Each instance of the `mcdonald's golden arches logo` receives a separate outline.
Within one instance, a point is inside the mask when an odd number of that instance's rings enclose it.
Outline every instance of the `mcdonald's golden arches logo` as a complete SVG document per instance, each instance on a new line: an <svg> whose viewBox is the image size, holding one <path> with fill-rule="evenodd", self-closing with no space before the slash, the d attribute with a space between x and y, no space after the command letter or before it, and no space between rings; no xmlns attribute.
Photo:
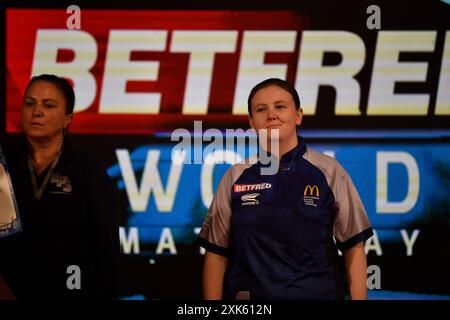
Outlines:
<svg viewBox="0 0 450 320"><path fill-rule="evenodd" d="M304 195L305 197L308 193L309 190L309 196L313 196L314 190L315 192L315 196L318 197L319 197L319 189L316 185L310 186L312 185L307 185L304 190Z"/></svg>
<svg viewBox="0 0 450 320"><path fill-rule="evenodd" d="M319 194L319 189L317 185L312 185L314 186L308 185L307 185L304 190L304 201L305 205L309 206L316 207L318 206Z"/></svg>

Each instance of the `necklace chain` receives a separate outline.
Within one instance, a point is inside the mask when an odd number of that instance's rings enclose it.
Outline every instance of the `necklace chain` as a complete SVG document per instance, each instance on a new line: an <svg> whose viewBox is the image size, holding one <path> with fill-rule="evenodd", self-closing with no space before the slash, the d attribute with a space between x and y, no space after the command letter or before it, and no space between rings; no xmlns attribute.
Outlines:
<svg viewBox="0 0 450 320"><path fill-rule="evenodd" d="M43 192L46 187L53 172L56 166L59 161L63 148L64 144L64 138L62 137L58 145L56 155L41 185L42 186L38 186L37 177L37 173L35 169L34 169L32 157L28 154L28 165L32 182L34 193L34 197L39 201L42 196Z"/></svg>

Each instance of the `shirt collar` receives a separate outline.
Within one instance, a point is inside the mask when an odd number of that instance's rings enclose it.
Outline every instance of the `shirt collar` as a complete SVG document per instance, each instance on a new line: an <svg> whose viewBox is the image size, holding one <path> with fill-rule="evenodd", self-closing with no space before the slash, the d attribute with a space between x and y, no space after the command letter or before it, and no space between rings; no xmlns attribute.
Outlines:
<svg viewBox="0 0 450 320"><path fill-rule="evenodd" d="M280 163L289 163L293 160L299 156L303 156L303 155L306 151L306 146L304 142L304 140L301 136L297 136L298 143L297 144L294 148L290 150L281 157L281 159Z"/></svg>

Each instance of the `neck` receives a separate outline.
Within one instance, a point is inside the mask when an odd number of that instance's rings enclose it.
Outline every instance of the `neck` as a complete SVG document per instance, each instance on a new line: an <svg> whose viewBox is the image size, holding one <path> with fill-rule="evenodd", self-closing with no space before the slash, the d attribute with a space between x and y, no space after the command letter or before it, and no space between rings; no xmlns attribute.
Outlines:
<svg viewBox="0 0 450 320"><path fill-rule="evenodd" d="M30 153L33 163L38 174L40 174L55 158L60 150L62 141L62 136L49 140L44 141L27 138L30 148Z"/></svg>
<svg viewBox="0 0 450 320"><path fill-rule="evenodd" d="M295 135L288 140L282 141L280 139L279 144L279 160L285 154L297 146L298 142L297 136ZM268 139L267 147L267 151L272 152L270 139Z"/></svg>
<svg viewBox="0 0 450 320"><path fill-rule="evenodd" d="M292 137L288 140L290 141L280 142L280 158L285 154L296 147L298 143L298 140L296 135Z"/></svg>

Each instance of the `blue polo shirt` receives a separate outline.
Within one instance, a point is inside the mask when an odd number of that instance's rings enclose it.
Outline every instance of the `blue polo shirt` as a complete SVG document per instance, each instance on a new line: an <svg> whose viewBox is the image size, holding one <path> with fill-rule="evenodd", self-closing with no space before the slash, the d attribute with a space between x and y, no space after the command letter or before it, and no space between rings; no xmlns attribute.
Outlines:
<svg viewBox="0 0 450 320"><path fill-rule="evenodd" d="M309 149L305 145L303 139L299 137L297 146L282 156L277 173L272 175L262 175L260 170L263 166L260 161L245 161L230 168L224 175L220 183L201 230L198 241L205 249L228 258L228 264L224 278L223 299L238 299L243 297L253 299L336 299L341 296L339 284L341 276L337 270L338 248L343 251L372 236L373 232L363 205L357 191L345 169L333 158Z"/></svg>

